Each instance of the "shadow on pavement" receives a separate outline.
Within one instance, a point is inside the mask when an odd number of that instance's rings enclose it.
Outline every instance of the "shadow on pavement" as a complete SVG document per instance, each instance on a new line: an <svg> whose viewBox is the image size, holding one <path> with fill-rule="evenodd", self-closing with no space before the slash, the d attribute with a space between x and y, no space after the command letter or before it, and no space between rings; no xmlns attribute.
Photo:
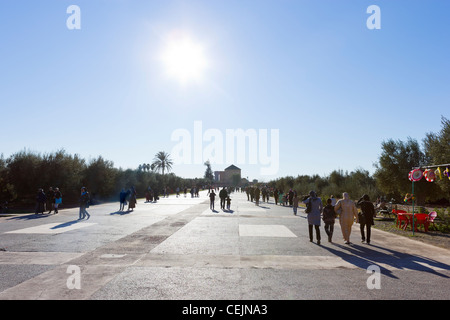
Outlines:
<svg viewBox="0 0 450 320"><path fill-rule="evenodd" d="M134 211L131 210L126 210L128 211L118 211L110 213L110 215L125 215L130 213Z"/></svg>
<svg viewBox="0 0 450 320"><path fill-rule="evenodd" d="M82 221L78 219L76 220L70 221L63 223L60 224L51 228L51 229L55 229L67 227L72 225L80 221Z"/></svg>
<svg viewBox="0 0 450 320"><path fill-rule="evenodd" d="M450 266L441 262L424 257L409 254L371 244L372 245L357 245L353 244L349 245L332 244L337 248L335 249L329 246L322 246L322 248L327 250L346 261L358 267L366 269L371 265L378 265L382 271L383 274L395 279L399 279L392 272L392 271L381 266L379 264L387 265L399 269L408 269L418 271L424 271L445 278L450 278L450 277L435 270L432 267L450 271ZM372 247L389 252L387 253L372 249Z"/></svg>
<svg viewBox="0 0 450 320"><path fill-rule="evenodd" d="M18 216L11 217L6 220L32 220L46 218L50 216L53 216L53 214L49 214L46 213L42 214L29 214Z"/></svg>

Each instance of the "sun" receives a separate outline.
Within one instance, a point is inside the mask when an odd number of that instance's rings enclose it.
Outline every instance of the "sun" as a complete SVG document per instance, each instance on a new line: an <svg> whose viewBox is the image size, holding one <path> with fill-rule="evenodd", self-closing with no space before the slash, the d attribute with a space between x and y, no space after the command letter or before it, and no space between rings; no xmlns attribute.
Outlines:
<svg viewBox="0 0 450 320"><path fill-rule="evenodd" d="M184 35L180 36L174 36L170 37L166 44L166 46L161 56L163 62L168 76L176 79L183 83L201 80L208 65L203 46L188 36Z"/></svg>

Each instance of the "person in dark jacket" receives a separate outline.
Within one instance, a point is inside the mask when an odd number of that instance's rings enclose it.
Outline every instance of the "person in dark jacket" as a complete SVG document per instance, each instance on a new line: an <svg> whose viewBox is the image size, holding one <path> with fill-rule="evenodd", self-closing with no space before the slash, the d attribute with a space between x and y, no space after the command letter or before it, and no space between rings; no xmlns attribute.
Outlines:
<svg viewBox="0 0 450 320"><path fill-rule="evenodd" d="M275 189L274 192L274 198L276 206L278 204L278 200L279 194L278 189Z"/></svg>
<svg viewBox="0 0 450 320"><path fill-rule="evenodd" d="M220 201L220 205L221 209L225 210L225 204L226 198L228 195L228 193L225 187L223 187L221 191L220 189L219 195Z"/></svg>
<svg viewBox="0 0 450 320"><path fill-rule="evenodd" d="M49 214L53 211L54 207L54 191L52 187L49 187L49 189L47 193L46 194L46 210L48 210L48 214Z"/></svg>
<svg viewBox="0 0 450 320"><path fill-rule="evenodd" d="M214 203L216 195L214 191L215 190L212 190L209 195L210 199L210 208L213 212L214 210Z"/></svg>
<svg viewBox="0 0 450 320"><path fill-rule="evenodd" d="M90 196L86 188L84 187L81 188L80 205L79 218L80 220L85 218L87 214L89 220L90 217L90 215L86 210L86 208L89 207Z"/></svg>
<svg viewBox="0 0 450 320"><path fill-rule="evenodd" d="M36 207L35 214L39 214L39 213L43 214L45 210L46 195L45 194L42 188L39 188L38 191L36 198Z"/></svg>
<svg viewBox="0 0 450 320"><path fill-rule="evenodd" d="M373 203L370 200L369 196L366 194L356 203L361 209L358 219L360 224L361 238L361 242L365 242L370 245L371 235L371 226L374 225L374 219L375 211ZM364 229L366 227L366 235Z"/></svg>
<svg viewBox="0 0 450 320"><path fill-rule="evenodd" d="M336 216L333 205L332 204L332 199L330 198L331 199L327 199L327 205L324 207L322 215L322 219L324 222L324 227L325 231L328 236L328 241L332 243L332 236L334 231L334 227Z"/></svg>
<svg viewBox="0 0 450 320"><path fill-rule="evenodd" d="M126 203L127 193L123 187L119 195L120 206L119 211L124 211L124 208Z"/></svg>
<svg viewBox="0 0 450 320"><path fill-rule="evenodd" d="M258 186L256 186L254 193L255 201L255 205L259 206L257 205L259 205L260 194L260 190Z"/></svg>

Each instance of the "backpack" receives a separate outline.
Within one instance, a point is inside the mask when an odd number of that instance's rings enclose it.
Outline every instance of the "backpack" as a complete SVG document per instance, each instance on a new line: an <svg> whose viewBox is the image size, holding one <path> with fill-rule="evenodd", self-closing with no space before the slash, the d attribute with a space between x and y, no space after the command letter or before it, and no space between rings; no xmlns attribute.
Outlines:
<svg viewBox="0 0 450 320"><path fill-rule="evenodd" d="M311 198L309 198L310 201L306 204L306 208L305 213L310 213L312 210L312 203L313 199Z"/></svg>

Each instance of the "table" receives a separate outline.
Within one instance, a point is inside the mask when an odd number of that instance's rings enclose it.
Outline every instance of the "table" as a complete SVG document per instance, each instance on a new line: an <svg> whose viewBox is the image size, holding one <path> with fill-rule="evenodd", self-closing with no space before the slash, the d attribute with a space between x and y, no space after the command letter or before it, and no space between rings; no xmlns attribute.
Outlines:
<svg viewBox="0 0 450 320"><path fill-rule="evenodd" d="M417 231L419 225L423 225L425 230L423 231L428 232L429 221L429 217L428 214L422 213L415 213L414 216L415 221L414 222L414 231ZM412 231L413 220L412 222L413 217L413 213L398 213L398 217L401 221L405 221L403 228L400 223L400 227L404 230L406 230L409 225L411 225L411 229ZM400 219L403 217L405 219Z"/></svg>

